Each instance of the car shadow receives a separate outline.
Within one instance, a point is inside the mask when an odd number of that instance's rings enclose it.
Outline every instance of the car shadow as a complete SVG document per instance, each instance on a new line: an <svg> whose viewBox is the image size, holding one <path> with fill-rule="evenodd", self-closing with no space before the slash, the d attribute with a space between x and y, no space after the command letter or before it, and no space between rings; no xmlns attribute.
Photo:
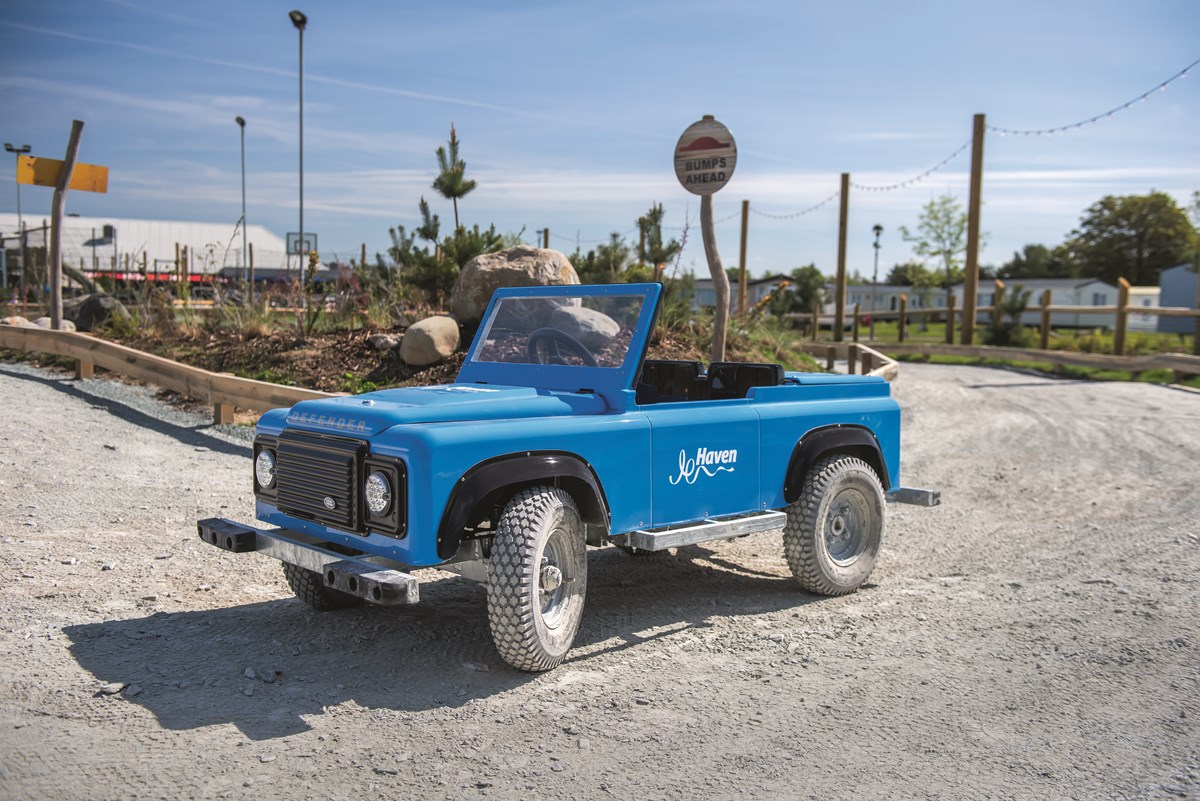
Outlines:
<svg viewBox="0 0 1200 801"><path fill-rule="evenodd" d="M250 444L237 444L216 436L205 429L213 429L213 424L207 423L191 427L168 422L138 410L124 403L90 392L75 379L64 376L60 378L40 376L0 367L0 374L12 378L41 384L64 394L81 400L96 409L104 411L121 420L172 438L183 444L194 447L203 447L222 454L250 457Z"/></svg>
<svg viewBox="0 0 1200 801"><path fill-rule="evenodd" d="M567 661L551 674L526 673L509 668L496 654L488 631L485 588L466 579L452 578L423 582L421 604L396 609L370 607L320 614L292 598L209 610L153 613L147 617L73 625L63 628L76 662L97 679L97 696L102 685L127 685L115 698L143 706L166 728L179 731L229 722L254 741L283 737L309 730L306 718L348 701L369 709L416 711L456 708L537 681L558 682L571 671L585 670L600 657L661 639L710 628L712 619L771 613L820 600L799 590L790 578L748 571L725 562L708 549L692 547L672 556L631 557L612 548L589 553L589 590L582 625Z"/></svg>

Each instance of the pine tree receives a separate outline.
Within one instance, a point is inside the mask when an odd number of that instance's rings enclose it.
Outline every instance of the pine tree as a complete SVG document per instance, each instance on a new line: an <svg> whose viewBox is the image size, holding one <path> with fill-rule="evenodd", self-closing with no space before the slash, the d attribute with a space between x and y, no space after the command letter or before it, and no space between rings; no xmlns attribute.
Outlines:
<svg viewBox="0 0 1200 801"><path fill-rule="evenodd" d="M476 181L465 179L465 162L459 158L459 143L454 125L452 123L448 148L439 147L436 152L440 173L431 185L443 196L453 202L456 230L460 228L457 201L472 191L476 186Z"/></svg>

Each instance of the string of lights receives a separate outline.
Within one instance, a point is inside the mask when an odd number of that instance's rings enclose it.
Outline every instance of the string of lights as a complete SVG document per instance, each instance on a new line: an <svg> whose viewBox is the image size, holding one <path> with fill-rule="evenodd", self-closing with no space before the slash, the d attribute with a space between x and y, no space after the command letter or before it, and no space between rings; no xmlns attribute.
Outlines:
<svg viewBox="0 0 1200 801"><path fill-rule="evenodd" d="M918 183L939 170L967 149L971 144L971 140L968 140L935 165L912 177L897 183L885 185L867 185L851 182L851 186L856 189L869 192L883 192L897 190Z"/></svg>
<svg viewBox="0 0 1200 801"><path fill-rule="evenodd" d="M776 214L760 211L751 204L750 211L760 216L775 219L787 219L796 218L814 212L827 205L840 196L840 190L834 192L829 196L814 205L800 211L786 214Z"/></svg>
<svg viewBox="0 0 1200 801"><path fill-rule="evenodd" d="M1187 76L1188 71L1200 63L1198 59L1159 84L1128 101L1104 112L1079 121L1064 125L1049 128L1031 129L1013 129L990 125L986 126L989 130L1004 136L1009 135L1032 136L1048 136L1080 128L1111 117L1120 112L1128 109L1135 104L1146 100L1156 92L1165 91L1170 84Z"/></svg>

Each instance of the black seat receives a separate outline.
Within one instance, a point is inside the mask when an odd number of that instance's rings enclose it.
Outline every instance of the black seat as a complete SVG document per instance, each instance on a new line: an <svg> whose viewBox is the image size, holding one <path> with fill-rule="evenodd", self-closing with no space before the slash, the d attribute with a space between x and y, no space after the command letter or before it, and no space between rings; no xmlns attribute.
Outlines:
<svg viewBox="0 0 1200 801"><path fill-rule="evenodd" d="M637 385L636 402L640 405L667 402L687 401L696 397L696 388L703 385L703 365L697 361L667 360L646 360L643 364L640 379Z"/></svg>
<svg viewBox="0 0 1200 801"><path fill-rule="evenodd" d="M706 398L714 400L744 398L752 387L765 386L776 386L782 383L784 378L784 368L780 364L758 363L713 362L709 367L706 383L707 387Z"/></svg>

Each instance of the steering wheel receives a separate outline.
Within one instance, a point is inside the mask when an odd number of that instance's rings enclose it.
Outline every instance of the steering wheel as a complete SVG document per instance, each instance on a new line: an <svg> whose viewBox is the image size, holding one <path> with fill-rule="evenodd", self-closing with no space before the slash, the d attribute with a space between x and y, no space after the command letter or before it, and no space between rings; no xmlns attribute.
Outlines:
<svg viewBox="0 0 1200 801"><path fill-rule="evenodd" d="M556 328L544 327L531 332L527 342L527 355L532 364L551 364L566 365L567 363L563 355L564 351L579 358L586 366L593 367L597 366L596 359L586 346L570 335ZM548 346L544 354L540 346L543 342Z"/></svg>

